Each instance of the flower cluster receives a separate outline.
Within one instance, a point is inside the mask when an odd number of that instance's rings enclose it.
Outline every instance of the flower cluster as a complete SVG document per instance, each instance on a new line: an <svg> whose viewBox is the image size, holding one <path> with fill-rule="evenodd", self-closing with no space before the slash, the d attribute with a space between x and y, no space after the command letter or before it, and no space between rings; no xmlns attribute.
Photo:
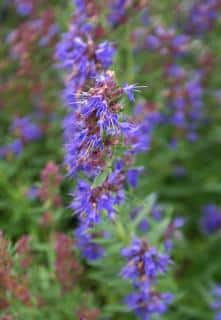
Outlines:
<svg viewBox="0 0 221 320"><path fill-rule="evenodd" d="M116 207L125 200L125 185L135 188L142 168L133 168L134 155L146 151L150 146L153 129L160 121L160 115L157 111L144 103L139 104L135 110L133 118L122 114L124 107L121 97L126 96L131 103L135 101L135 93L140 88L136 85L125 84L121 87L117 83L115 74L110 68L115 52L114 46L107 41L99 42L95 32L96 26L92 23L94 15L89 14L87 9L83 15L82 10L88 8L88 2L83 2L81 6L76 0L75 7L75 14L69 30L58 45L56 51L56 56L59 61L58 66L64 69L67 75L65 81L65 89L63 95L65 103L68 107L68 114L64 121L65 157L65 163L70 176L77 178L77 182L71 206L80 223L75 232L76 244L80 249L83 256L89 260L96 260L104 255L104 250L96 241L96 237L103 238L110 236L105 232L95 233L93 227L100 222L102 217L106 216L112 221L117 221ZM151 314L165 312L168 304L172 301L172 295L158 292L154 287L159 274L166 272L171 261L168 256L157 252L155 248L149 248L145 242L139 239L134 241L131 248L123 250L123 254L128 260L128 264L122 271L123 277L131 280L138 290L135 294L128 297L128 306L138 314L142 314L146 317ZM116 5L122 8L130 3L122 2L117 2ZM122 151L118 151L119 145Z"/></svg>
<svg viewBox="0 0 221 320"><path fill-rule="evenodd" d="M186 136L189 141L195 141L197 138L198 129L202 124L205 119L203 111L203 95L202 78L200 72L195 72L191 73L182 68L178 65L172 65L166 69L166 74L168 81L169 87L165 90L164 95L167 99L167 109L164 116L164 120L166 124L170 124L176 128L175 136L176 138L183 135Z"/></svg>
<svg viewBox="0 0 221 320"><path fill-rule="evenodd" d="M148 49L153 50L159 53L160 55L172 57L177 57L186 53L187 53L189 46L189 40L190 40L188 36L184 34L176 34L176 30L172 28L170 29L166 29L161 26L158 25L158 26L154 28L152 32L147 35L145 40L145 44Z"/></svg>
<svg viewBox="0 0 221 320"><path fill-rule="evenodd" d="M123 278L130 280L136 289L135 293L133 293L126 298L126 303L130 309L134 311L141 319L148 319L154 314L163 314L167 309L168 305L172 302L173 296L169 293L161 293L156 290L156 281L160 275L166 273L171 262L170 257L166 254L159 253L154 247L150 247L146 241L139 239L134 239L130 246L122 250L122 254L128 261L127 265L122 269L121 274Z"/></svg>
<svg viewBox="0 0 221 320"><path fill-rule="evenodd" d="M136 106L134 110L134 115L133 120L136 125L137 123L137 130L136 135L132 133L132 139L129 140L130 136L131 136L128 132L127 137L125 140L125 144L126 143L128 139L131 146L132 144L132 153L139 153L147 151L151 146L153 138L154 129L159 125L161 124L162 120L162 116L158 109L156 105L151 103L145 102L146 103L141 102L136 105Z"/></svg>
<svg viewBox="0 0 221 320"><path fill-rule="evenodd" d="M189 13L186 24L186 29L188 33L196 35L201 35L212 29L216 21L218 20L219 16L219 10L221 9L221 5L219 0L197 0L199 1L195 1L189 11Z"/></svg>
<svg viewBox="0 0 221 320"><path fill-rule="evenodd" d="M56 276L63 289L66 293L67 291L74 290L73 289L79 276L81 272L81 267L76 259L74 255L73 248L74 246L73 239L62 233L57 233L55 236L55 251L56 255L55 268Z"/></svg>
<svg viewBox="0 0 221 320"><path fill-rule="evenodd" d="M99 222L103 211L107 212L108 217L112 219L115 217L115 205L121 203L124 199L124 193L123 189L125 178L125 171L124 173L122 162L118 162L115 169L111 174L107 176L103 183L96 187L91 186L87 183L83 181L79 181L74 195L74 199L71 206L78 215L81 221L87 224L94 224Z"/></svg>
<svg viewBox="0 0 221 320"><path fill-rule="evenodd" d="M55 22L53 10L48 9L42 12L41 15L33 18L21 23L19 27L11 32L8 36L7 41L10 45L10 53L12 58L19 61L20 69L19 73L24 74L33 75L32 63L32 59L33 51L36 46L42 47L48 45L52 45L55 41L58 31L58 27Z"/></svg>
<svg viewBox="0 0 221 320"><path fill-rule="evenodd" d="M106 213L110 219L114 219L116 214L116 208L124 199L124 186L126 182L132 187L136 186L140 168L131 168L133 161L133 154L141 152L147 149L150 141L144 136L148 130L145 125L122 115L123 106L121 99L125 95L130 101L134 101L134 94L140 87L126 84L122 86L118 85L113 71L109 69L115 54L115 49L109 41L97 42L96 26L93 22L96 12L95 7L92 13L89 9L89 3L84 2L80 5L77 0L75 4L76 10L69 30L63 37L56 50L56 57L61 61L58 65L66 71L67 75L63 97L68 109L68 114L64 121L65 155L65 161L69 175L75 177L82 173L86 176L88 180L80 179L73 194L74 198L71 206L80 221L80 225L76 232L77 242L85 257L96 258L102 255L103 250L93 242L94 236L90 229L99 222L102 214ZM124 150L116 160L115 153L117 146L121 146ZM103 174L101 181L97 184L97 179ZM85 14L81 14L84 7Z"/></svg>
<svg viewBox="0 0 221 320"><path fill-rule="evenodd" d="M4 145L0 148L0 158L13 158L21 153L26 145L42 138L45 133L51 125L51 115L55 108L55 105L51 103L52 97L45 92L49 89L51 81L46 77L42 77L42 71L47 64L47 70L50 74L52 68L48 68L52 60L48 53L50 52L49 45L52 49L55 42L58 31L58 27L55 21L54 11L51 7L44 10L40 7L41 0L26 1L24 0L14 0L17 9L26 12L30 9L32 12L21 20L16 28L13 29L10 33L5 36L7 48L9 46L9 52L6 63L2 64L4 73L8 74L0 84L0 89L2 97L2 107L8 110L10 115L12 109L15 108L12 113L14 118L7 121L11 123L9 132L16 138L12 141ZM17 106L24 103L24 101L28 101L28 108L32 110L27 114L28 109L17 111ZM13 66L8 73L9 65Z"/></svg>
<svg viewBox="0 0 221 320"><path fill-rule="evenodd" d="M152 23L148 30L146 26L134 31L132 40L136 43L137 50L148 50L158 53L159 56L163 56L163 65L164 71L162 79L166 82L167 89L162 90L161 95L165 100L166 108L162 109L162 120L161 124L168 127L168 123L173 129L173 137L169 136L174 141L184 138L192 142L197 140L201 128L208 119L203 102L204 94L204 86L207 80L208 75L211 74L211 68L214 62L212 54L207 50L200 55L197 68L190 70L185 67L181 67L182 59L187 59L191 56L195 59L194 52L196 45L195 41L199 34L211 29L215 23L219 15L219 10L220 6L216 0L212 1L206 1L195 1L191 7L186 8L186 13L178 23L178 28L165 28L159 24L156 26Z"/></svg>
<svg viewBox="0 0 221 320"><path fill-rule="evenodd" d="M25 305L31 305L31 300L29 291L26 285L24 277L19 277L13 273L13 262L11 257L8 251L8 242L3 236L2 231L0 234L0 253L1 257L0 268L0 311L6 311L10 305L9 297L11 296Z"/></svg>
<svg viewBox="0 0 221 320"><path fill-rule="evenodd" d="M221 320L221 291L219 285L219 269L220 255L217 246L221 233L221 210L219 206L220 178L219 172L221 103L220 78L218 71L220 48L217 44L220 19L220 0L186 0L160 1L138 0L52 0L2 0L0 7L0 21L4 22L0 34L5 41L0 50L0 88L2 116L0 158L0 176L2 227L12 241L6 241L0 231L0 320L10 320L32 318L75 318L79 320L116 319L126 320L136 318L145 320L167 318L171 320L178 318L210 319L213 311L217 320ZM205 304L209 299L206 289L213 279L218 285L213 292L214 298L211 312ZM63 156L67 180L63 181L60 165ZM65 26L72 4L75 10L69 26ZM61 91L62 81L65 85L61 95L65 108L60 108L58 95ZM172 261L170 254L178 265L173 272L169 272ZM59 32L58 24L63 29L68 28L57 43ZM199 208L203 208L200 224L193 212L200 212ZM63 151L60 144L61 121L63 128ZM173 305L173 297L172 292L178 297ZM215 203L206 205L210 198ZM181 227L187 222L183 234ZM73 216L66 218L71 211ZM193 284L189 277L195 278ZM141 99L136 103L138 94Z"/></svg>
<svg viewBox="0 0 221 320"><path fill-rule="evenodd" d="M32 255L31 238L31 237L27 235L22 235L16 243L16 253L18 254L19 258L19 263L21 268L23 269L27 269L31 264L33 259Z"/></svg>
<svg viewBox="0 0 221 320"><path fill-rule="evenodd" d="M76 31L73 27L67 34L64 34L62 41L58 44L56 52L56 57L61 61L59 66L73 72L70 76L70 86L67 87L66 93L67 97L74 99L73 94L73 90L75 91L80 88L84 86L85 82L89 82L96 76L98 71L107 69L112 62L113 57L115 52L114 48L111 43L103 42L98 45L94 44L91 38L85 38L91 34L86 35L82 34L82 36L76 35ZM72 70L73 65L75 65L75 70Z"/></svg>
<svg viewBox="0 0 221 320"><path fill-rule="evenodd" d="M37 124L33 123L29 117L18 117L13 120L10 130L18 139L20 139L23 144L36 140L40 138L42 134L42 130L41 129Z"/></svg>
<svg viewBox="0 0 221 320"><path fill-rule="evenodd" d="M2 233L0 233L0 253L1 257L0 268L0 320L8 319L12 320L14 317L10 318L15 306L19 309L19 304L23 309L28 308L47 308L47 303L51 304L51 300L48 301L42 289L39 292L32 290L33 286L33 280L36 281L36 278L32 279L33 266L38 266L40 271L44 268L47 256L35 246L33 239L29 235L24 235L19 238L15 245L15 256L9 250L9 242L4 238ZM74 290L82 270L81 266L77 260L74 253L74 242L72 238L60 232L55 232L52 230L48 235L48 239L50 239L55 260L52 265L52 269L50 275L50 281L54 283L56 288L60 287L62 291L58 291L58 297L64 299L67 294L67 296ZM39 265L39 261L43 260L43 264ZM45 276L47 276L46 268L45 270Z"/></svg>
<svg viewBox="0 0 221 320"><path fill-rule="evenodd" d="M77 171L81 170L89 174L102 169L105 165L105 159L109 156L110 158L113 151L113 147L120 142L126 125L124 121L120 119L119 113L123 107L117 101L122 90L118 88L115 83L113 73L109 72L96 82L95 87L90 88L89 92L75 95L76 100L74 111L70 120L65 122L66 126L65 135L67 139L66 148L66 162L71 175L75 175Z"/></svg>

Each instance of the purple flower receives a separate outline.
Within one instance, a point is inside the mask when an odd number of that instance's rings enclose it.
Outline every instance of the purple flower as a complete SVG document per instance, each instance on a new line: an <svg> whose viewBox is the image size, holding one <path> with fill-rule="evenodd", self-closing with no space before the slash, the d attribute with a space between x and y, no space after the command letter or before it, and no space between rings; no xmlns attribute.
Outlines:
<svg viewBox="0 0 221 320"><path fill-rule="evenodd" d="M119 24L124 20L126 12L127 0L115 0L111 2L110 11L111 9L110 15L109 13L108 20L109 22L113 27Z"/></svg>
<svg viewBox="0 0 221 320"><path fill-rule="evenodd" d="M155 36L150 34L150 35L147 36L146 41L147 47L152 50L158 50L156 49L160 48L161 43L159 39L157 39L159 38Z"/></svg>
<svg viewBox="0 0 221 320"><path fill-rule="evenodd" d="M136 239L132 242L131 246L122 250L122 254L128 261L127 265L122 269L121 274L124 278L131 280L136 286L145 287L150 285L156 278L159 274L163 274L167 271L171 261L168 255L159 253L155 248L149 248L146 242L139 240L141 239Z"/></svg>
<svg viewBox="0 0 221 320"><path fill-rule="evenodd" d="M172 123L177 127L183 129L185 129L186 125L186 121L185 114L183 112L179 112L179 111L175 113L172 117Z"/></svg>
<svg viewBox="0 0 221 320"><path fill-rule="evenodd" d="M127 173L127 179L128 183L132 188L136 188L136 186L137 186L140 173L143 171L143 168L131 168L133 169L129 169Z"/></svg>
<svg viewBox="0 0 221 320"><path fill-rule="evenodd" d="M16 9L18 13L19 14L23 16L30 15L32 12L34 8L34 5L33 0L14 0L14 1L16 8Z"/></svg>
<svg viewBox="0 0 221 320"><path fill-rule="evenodd" d="M201 35L211 30L214 25L218 19L219 18L219 14L220 4L219 0L201 0L194 2L191 8L190 8L186 23L186 32L187 32L191 35Z"/></svg>
<svg viewBox="0 0 221 320"><path fill-rule="evenodd" d="M129 122L123 123L121 125L121 129L124 137L124 141L125 145L129 148L129 153L134 154L138 154L144 152L149 149L151 142L151 135L152 131L149 126L148 121L147 123L146 118L144 121L136 124L128 123Z"/></svg>
<svg viewBox="0 0 221 320"><path fill-rule="evenodd" d="M39 188L33 186L28 189L26 194L29 199L36 199L38 197L39 189Z"/></svg>
<svg viewBox="0 0 221 320"><path fill-rule="evenodd" d="M186 52L188 47L189 41L189 37L185 35L181 34L182 35L178 35L173 38L171 42L171 46L173 51L179 53Z"/></svg>
<svg viewBox="0 0 221 320"><path fill-rule="evenodd" d="M201 223L202 229L205 233L210 234L217 231L221 228L221 210L214 204L207 204L203 209L203 215L201 219Z"/></svg>
<svg viewBox="0 0 221 320"><path fill-rule="evenodd" d="M178 68L176 64L167 69L167 74L170 87L168 89L168 94L167 107L165 110L165 116L162 123L168 124L169 123L176 128L181 129L180 131L188 141L195 142L198 138L198 131L204 123L205 117L203 111L203 98L202 77L199 71L192 74L184 70Z"/></svg>
<svg viewBox="0 0 221 320"><path fill-rule="evenodd" d="M187 52L189 44L189 38L188 36L184 34L176 35L176 33L174 29L165 29L161 26L159 25L153 30L152 34L148 34L145 41L146 47L151 50L159 52L159 54L163 56L168 55L176 57L184 54Z"/></svg>
<svg viewBox="0 0 221 320"><path fill-rule="evenodd" d="M164 215L163 208L159 205L154 205L151 210L151 215L156 221L160 221L162 219L163 213Z"/></svg>
<svg viewBox="0 0 221 320"><path fill-rule="evenodd" d="M141 220L138 226L138 228L141 232L146 233L148 230L149 232L150 226L148 220L144 218L144 219Z"/></svg>
<svg viewBox="0 0 221 320"><path fill-rule="evenodd" d="M103 257L105 251L104 250L100 245L96 243L96 236L95 236L90 228L85 227L85 225L80 225L75 231L74 236L75 234L76 244L79 249L80 249L82 254L87 260L91 260L91 261L99 259Z"/></svg>
<svg viewBox="0 0 221 320"><path fill-rule="evenodd" d="M145 263L145 267L144 265L146 275L151 278L155 278L158 274L162 274L166 272L171 261L167 254L159 254L155 248L150 248L145 254L144 259Z"/></svg>
<svg viewBox="0 0 221 320"><path fill-rule="evenodd" d="M154 291L150 291L146 290L147 291L142 291L136 292L126 297L125 302L130 310L134 310L135 314L141 319L144 320L148 320L152 319L152 315L156 314L160 315L166 312L173 299L173 295L169 293L159 293Z"/></svg>
<svg viewBox="0 0 221 320"><path fill-rule="evenodd" d="M170 65L166 70L167 73L169 77L174 78L172 79L180 80L184 78L185 78L186 74L185 68L184 70L181 66L180 66L176 64L172 64L174 65Z"/></svg>
<svg viewBox="0 0 221 320"><path fill-rule="evenodd" d="M151 319L153 314L163 314L167 309L168 305L172 302L173 298L172 294L168 293L161 293L156 290L156 280L159 275L166 273L171 262L171 261L168 255L159 253L154 247L149 247L147 243L143 240L138 239L134 239L129 247L122 249L122 254L127 260L127 264L122 268L121 273L122 277L131 281L135 288L135 292L126 297L125 302L130 310L134 310L137 316L144 320Z"/></svg>
<svg viewBox="0 0 221 320"><path fill-rule="evenodd" d="M10 152L13 154L18 155L20 154L23 148L22 144L20 139L16 139L15 141L8 145L9 151Z"/></svg>
<svg viewBox="0 0 221 320"><path fill-rule="evenodd" d="M74 195L74 199L71 205L71 207L74 211L79 217L81 221L86 221L87 225L91 224L98 223L100 218L98 210L97 209L96 200L95 198L93 203L93 198L92 189L89 184L83 181L79 181L76 189Z"/></svg>
<svg viewBox="0 0 221 320"><path fill-rule="evenodd" d="M27 117L23 117L19 118L15 118L11 126L11 131L22 140L25 142L28 142L39 139L42 135L41 128L40 130L39 126L34 123Z"/></svg>
<svg viewBox="0 0 221 320"><path fill-rule="evenodd" d="M74 72L70 78L72 91L71 94L75 93L78 89L83 87L86 82L93 78L93 79L100 74L101 70L99 64L103 65L102 66L103 70L105 70L112 64L114 55L115 55L115 50L113 46L110 42L106 41L99 44L95 44L92 39L93 28L85 28L85 21L78 17L77 17L72 24L69 31L63 35L62 40L57 44L55 56L59 62L58 66L70 72L74 67Z"/></svg>
<svg viewBox="0 0 221 320"><path fill-rule="evenodd" d="M78 13L80 13L84 14L84 13L86 10L86 1L84 0L73 0L74 6L75 4L75 9L76 9Z"/></svg>
<svg viewBox="0 0 221 320"><path fill-rule="evenodd" d="M103 67L106 69L113 63L113 58L116 52L112 44L107 41L100 43L97 47L96 52L96 56L99 62L101 62Z"/></svg>
<svg viewBox="0 0 221 320"><path fill-rule="evenodd" d="M71 108L70 114L65 118L65 148L66 154L65 161L69 170L70 175L74 175L80 171L90 175L99 173L105 164L104 159L111 154L111 148L123 135L127 140L126 144L128 149L135 153L145 151L149 144L149 138L147 134L147 124L129 124L128 120L124 121L119 114L122 107L117 100L121 95L123 90L117 86L114 80L114 76L112 72L106 72L101 75L98 81L95 80L94 86L90 88L90 92L74 93L72 87L70 92L67 86L65 94L65 99L69 104Z"/></svg>
<svg viewBox="0 0 221 320"><path fill-rule="evenodd" d="M107 177L102 184L96 187L91 186L90 184L84 181L79 181L73 195L74 197L71 206L75 213L79 218L81 222L87 225L99 223L101 216L102 212L105 212L110 219L115 218L116 211L115 206L118 205L124 201L124 188L125 175L123 170L117 168Z"/></svg>
<svg viewBox="0 0 221 320"><path fill-rule="evenodd" d="M87 2L75 0L75 13L68 32L64 34L56 49L56 57L59 62L58 66L62 68L66 74L65 88L63 94L64 101L68 109L68 113L63 123L64 130L65 160L69 175L77 179L76 187L74 191L71 206L80 223L76 233L76 240L84 256L90 259L95 259L104 251L90 240L94 240L93 227L99 222L104 214L111 220L116 218L116 207L125 200L124 190L127 178L129 184L134 187L137 185L140 168L129 168L133 162L133 154L145 151L149 145L149 136L146 134L149 126L139 122L133 123L133 119L120 115L123 108L121 100L123 94L127 95L130 101L134 101L134 94L140 87L126 84L122 87L118 85L113 71L109 69L115 54L115 50L112 44L106 41L100 43L96 41L96 26L93 11ZM121 7L124 11L127 1L117 0L112 7L119 15ZM119 160L115 161L114 156L117 145L121 146Z"/></svg>
<svg viewBox="0 0 221 320"><path fill-rule="evenodd" d="M6 158L11 155L16 155L16 156L20 154L21 153L23 149L23 145L21 140L19 139L15 139L13 142L5 145L0 148L0 158Z"/></svg>

